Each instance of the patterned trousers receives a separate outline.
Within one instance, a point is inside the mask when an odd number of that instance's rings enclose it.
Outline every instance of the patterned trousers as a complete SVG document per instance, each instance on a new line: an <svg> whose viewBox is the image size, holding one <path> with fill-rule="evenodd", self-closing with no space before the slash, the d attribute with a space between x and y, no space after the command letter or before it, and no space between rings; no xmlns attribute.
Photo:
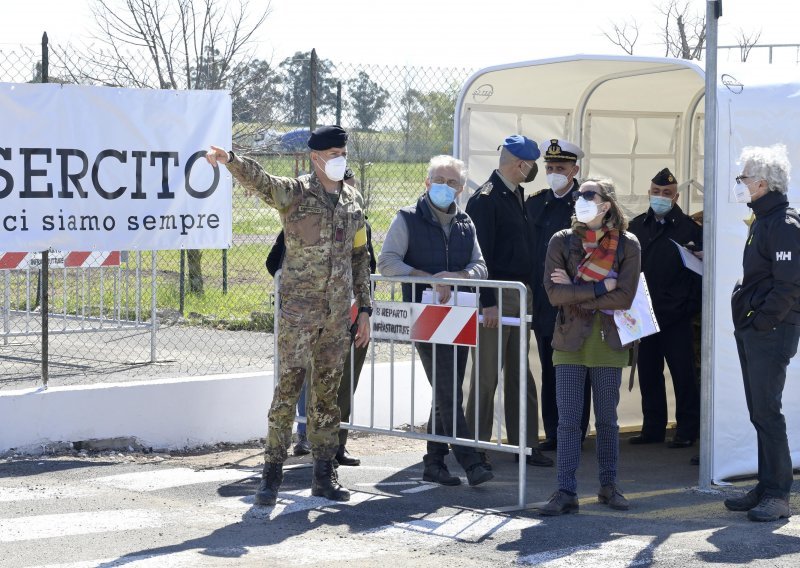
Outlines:
<svg viewBox="0 0 800 568"><path fill-rule="evenodd" d="M583 412L584 388L588 368L581 365L556 365L556 395L559 419L557 433L557 476L560 490L577 493L576 472L580 461L581 447L581 417ZM590 379L596 420L595 425L597 433L597 454L600 485L616 484L619 444L617 416L617 408L619 401L622 369L615 367L590 367L587 375Z"/></svg>

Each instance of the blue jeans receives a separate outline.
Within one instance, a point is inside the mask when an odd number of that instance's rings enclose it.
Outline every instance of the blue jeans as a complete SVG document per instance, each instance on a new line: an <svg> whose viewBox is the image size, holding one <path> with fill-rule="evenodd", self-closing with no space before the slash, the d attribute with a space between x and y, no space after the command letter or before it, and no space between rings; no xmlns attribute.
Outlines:
<svg viewBox="0 0 800 568"><path fill-rule="evenodd" d="M800 336L800 326L780 323L774 330L758 331L750 327L735 330L734 334L741 366L746 399L750 420L756 429L758 446L758 483L755 489L759 494L788 499L793 479L792 463L786 431L785 419L782 413L782 395L786 378L786 371L790 361L796 353Z"/></svg>

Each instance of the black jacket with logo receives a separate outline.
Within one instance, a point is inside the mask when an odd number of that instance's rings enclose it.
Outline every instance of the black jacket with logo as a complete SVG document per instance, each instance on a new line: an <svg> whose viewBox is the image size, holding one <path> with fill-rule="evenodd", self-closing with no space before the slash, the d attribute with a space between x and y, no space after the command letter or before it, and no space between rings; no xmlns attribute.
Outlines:
<svg viewBox="0 0 800 568"><path fill-rule="evenodd" d="M783 322L800 325L800 218L795 210L789 208L786 195L772 191L748 205L754 212L755 218L750 227L743 255L743 279L734 289L731 302L734 327L738 329L751 325L757 330L762 331L770 329Z"/></svg>
<svg viewBox="0 0 800 568"><path fill-rule="evenodd" d="M691 317L700 311L702 304L702 280L700 276L684 266L679 250L672 241L684 245L693 243L698 249L702 248L702 228L683 212L676 204L664 217L662 224L651 209L631 220L628 230L638 238L642 252L641 266L645 276L657 321L663 326Z"/></svg>
<svg viewBox="0 0 800 568"><path fill-rule="evenodd" d="M522 188L518 186L514 192L508 188L495 170L487 182L478 188L468 201L466 211L475 225L478 241L488 269L489 280L516 281L530 285L532 261L527 216L522 203ZM497 305L495 289L481 288L481 306L490 307Z"/></svg>
<svg viewBox="0 0 800 568"><path fill-rule="evenodd" d="M527 213L532 255L532 269L531 284L533 292L533 322L541 334L547 338L553 335L558 310L551 305L543 283L548 244L555 233L571 227L571 221L574 210L574 192L578 191L580 185L577 180L573 180L573 186L567 195L557 198L551 189L544 189L529 197L524 204Z"/></svg>

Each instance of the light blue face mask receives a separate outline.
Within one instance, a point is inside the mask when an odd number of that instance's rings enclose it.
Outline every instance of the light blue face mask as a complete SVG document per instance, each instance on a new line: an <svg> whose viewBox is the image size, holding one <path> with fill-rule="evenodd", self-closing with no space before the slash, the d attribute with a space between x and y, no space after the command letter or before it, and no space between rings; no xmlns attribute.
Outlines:
<svg viewBox="0 0 800 568"><path fill-rule="evenodd" d="M670 198L663 197L659 196L650 196L649 200L650 202L650 206L656 215L663 216L667 214L672 208L674 204Z"/></svg>
<svg viewBox="0 0 800 568"><path fill-rule="evenodd" d="M456 191L446 184L431 183L429 194L432 203L437 207L445 211L449 209L450 205L454 202Z"/></svg>

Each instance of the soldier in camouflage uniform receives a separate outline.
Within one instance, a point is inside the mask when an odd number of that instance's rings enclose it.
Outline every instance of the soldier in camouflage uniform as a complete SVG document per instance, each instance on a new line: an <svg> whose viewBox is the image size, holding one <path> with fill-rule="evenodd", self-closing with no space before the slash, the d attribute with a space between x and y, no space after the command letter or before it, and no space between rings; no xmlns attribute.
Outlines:
<svg viewBox="0 0 800 568"><path fill-rule="evenodd" d="M350 302L354 295L359 309L355 345L364 347L370 340L369 317L371 313L369 258L362 198L356 189L342 182L346 161L346 132L338 126L325 126L314 130L308 143L313 170L311 174L293 178L271 176L255 161L212 146L206 157L211 165L224 164L240 184L278 210L284 228L286 249L282 273L278 347L280 374L269 413L269 426L262 483L256 494L256 504L274 505L283 475L282 465L287 456L296 403L308 368L315 368L309 384L308 431L314 462L312 494L340 501L349 500L349 492L339 484L332 460L337 451L340 419L337 397L345 356L350 343Z"/></svg>

